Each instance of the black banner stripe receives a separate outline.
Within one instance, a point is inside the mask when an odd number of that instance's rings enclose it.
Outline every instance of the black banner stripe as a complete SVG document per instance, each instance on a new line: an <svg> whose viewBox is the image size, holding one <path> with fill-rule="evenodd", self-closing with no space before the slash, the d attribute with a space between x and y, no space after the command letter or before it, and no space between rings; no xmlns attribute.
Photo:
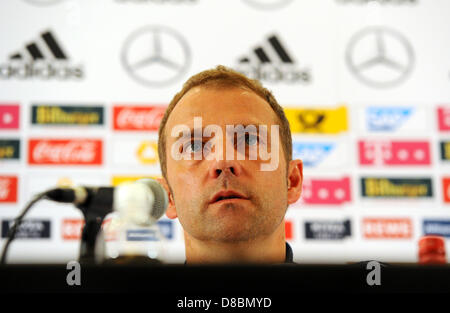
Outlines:
<svg viewBox="0 0 450 313"><path fill-rule="evenodd" d="M51 33L52 32L45 32L47 33L43 33L42 36L41 36L49 48L56 59L67 59L66 55L64 53L56 41L54 37Z"/></svg>
<svg viewBox="0 0 450 313"><path fill-rule="evenodd" d="M13 55L9 58L12 59L22 59L22 57L21 53L17 53Z"/></svg>
<svg viewBox="0 0 450 313"><path fill-rule="evenodd" d="M272 46L280 57L283 63L293 63L293 61L281 44L277 37L275 36L271 36L270 38L269 36L269 41Z"/></svg>
<svg viewBox="0 0 450 313"><path fill-rule="evenodd" d="M32 56L33 60L41 59L45 58L44 57L39 48L35 43L32 43L28 45L27 44L26 48L30 54Z"/></svg>
<svg viewBox="0 0 450 313"><path fill-rule="evenodd" d="M258 49L257 47L254 51L258 58L261 62L262 63L269 63L271 62L269 58L262 48L260 46Z"/></svg>

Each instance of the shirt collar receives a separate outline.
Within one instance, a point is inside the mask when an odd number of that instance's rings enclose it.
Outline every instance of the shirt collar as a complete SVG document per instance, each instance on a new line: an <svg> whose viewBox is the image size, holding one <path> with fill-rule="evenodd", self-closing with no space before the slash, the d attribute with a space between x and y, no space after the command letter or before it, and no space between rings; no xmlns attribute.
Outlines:
<svg viewBox="0 0 450 313"><path fill-rule="evenodd" d="M292 249L288 243L286 241L286 255L284 264L285 263L294 263L293 258L293 253Z"/></svg>

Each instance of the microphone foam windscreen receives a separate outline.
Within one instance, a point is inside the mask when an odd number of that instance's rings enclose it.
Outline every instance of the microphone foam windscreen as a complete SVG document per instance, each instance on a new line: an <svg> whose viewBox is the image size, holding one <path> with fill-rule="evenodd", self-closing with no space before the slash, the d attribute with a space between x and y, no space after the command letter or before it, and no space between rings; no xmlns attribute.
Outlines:
<svg viewBox="0 0 450 313"><path fill-rule="evenodd" d="M165 190L156 180L150 179L144 178L146 179L141 179L135 182L146 184L144 185L146 185L150 188L154 196L155 200L154 207L153 205L153 210L151 212L151 216L156 220L162 217L166 211L168 204L168 196Z"/></svg>

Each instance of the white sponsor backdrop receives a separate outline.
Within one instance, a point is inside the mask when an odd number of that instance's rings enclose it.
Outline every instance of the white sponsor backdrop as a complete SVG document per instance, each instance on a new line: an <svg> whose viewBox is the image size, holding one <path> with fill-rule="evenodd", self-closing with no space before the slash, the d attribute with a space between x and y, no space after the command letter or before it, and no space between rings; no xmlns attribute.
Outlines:
<svg viewBox="0 0 450 313"><path fill-rule="evenodd" d="M348 130L335 134L295 134L294 139L312 165L305 167L304 176L313 179L350 177L351 200L340 204L296 204L289 209L286 218L293 224L291 241L296 262L346 262L373 259L390 262L415 262L417 258L417 240L423 236L423 219L450 221L450 204L444 202L442 178L450 176L448 161L441 161L439 143L450 139L450 132L438 128L437 107L450 107L450 2L446 0L391 0L375 1L353 0L283 1L279 0L65 0L9 0L0 2L0 109L7 104L17 104L21 107L19 128L4 127L11 117L0 117L0 140L21 139L19 159L0 158L0 176L18 176L17 200L9 194L0 205L0 221L11 219L17 215L33 194L58 184L111 184L115 176L159 176L160 172L153 155L152 145L157 139L157 131L113 129L113 105L165 107L189 76L202 70L223 64L259 77L284 107L329 107L345 105L348 111ZM63 262L77 258L78 242L64 237L63 219L81 219L81 213L71 206L42 202L30 212L29 217L51 221L50 239L19 239L11 245L9 262ZM65 139L90 137L103 140L101 165L30 164L28 157L28 139ZM358 140L376 139L429 141L431 148L431 164L423 166L359 166ZM432 178L433 196L422 199L394 200L362 199L360 181L362 177ZM31 121L32 104L87 106L104 106L103 124L87 126L59 125L33 125ZM305 222L343 222L350 219L350 235L339 239L307 238ZM399 224L384 224L387 230L379 232L383 238L365 238L363 230L363 218L411 219L411 232L404 233ZM184 262L183 234L179 223L175 219L173 239L169 241L167 262ZM339 233L340 227L315 226L321 236ZM56 42L53 46L40 35L48 31ZM28 76L26 66L41 70L39 75ZM329 151L322 147L334 143ZM57 54L58 47L65 56Z"/></svg>

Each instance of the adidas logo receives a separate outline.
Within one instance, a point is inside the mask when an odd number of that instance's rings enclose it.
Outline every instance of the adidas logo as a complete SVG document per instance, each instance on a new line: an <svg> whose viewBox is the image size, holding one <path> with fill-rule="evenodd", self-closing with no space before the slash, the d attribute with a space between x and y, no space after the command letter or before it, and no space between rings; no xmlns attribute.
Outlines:
<svg viewBox="0 0 450 313"><path fill-rule="evenodd" d="M49 30L41 35L41 38L43 42L49 50L49 51L55 59L66 60L67 58L65 54L58 43L53 35ZM33 42L27 45L26 44L26 49L29 55L34 60L44 59L44 54L40 51L42 51L37 44L37 42ZM24 57L22 53L16 53L10 57L10 59L17 60L22 60Z"/></svg>
<svg viewBox="0 0 450 313"><path fill-rule="evenodd" d="M237 67L238 71L249 77L271 83L283 82L290 83L309 83L311 80L310 69L298 69L292 57L280 40L278 36L274 35L268 36L268 38L266 43L253 49L252 53L239 59Z"/></svg>
<svg viewBox="0 0 450 313"><path fill-rule="evenodd" d="M67 55L51 31L46 31L36 40L25 45L24 49L18 52L14 52L9 58L9 62L5 64L0 64L0 79L31 79L33 78L46 80L51 79L63 80L72 79L81 79L84 75L83 70L81 66L71 66Z"/></svg>

